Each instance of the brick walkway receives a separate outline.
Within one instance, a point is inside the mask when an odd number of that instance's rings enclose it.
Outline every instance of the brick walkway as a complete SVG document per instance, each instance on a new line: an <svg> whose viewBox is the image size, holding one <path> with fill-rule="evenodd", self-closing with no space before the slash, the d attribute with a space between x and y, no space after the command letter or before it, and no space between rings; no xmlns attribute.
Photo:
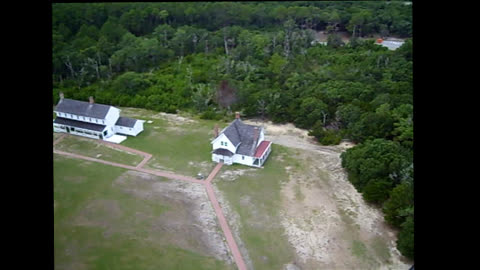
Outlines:
<svg viewBox="0 0 480 270"><path fill-rule="evenodd" d="M235 261L239 270L247 270L245 263L236 243L236 242L230 229L227 221L224 215L220 205L215 195L211 182L215 176L219 171L223 165L223 163L218 163L212 171L208 177L204 184L209 198L211 202L219 222L221 228L225 236L228 246L229 246Z"/></svg>
<svg viewBox="0 0 480 270"><path fill-rule="evenodd" d="M116 148L134 153L139 154L144 156L144 160L136 166L131 166L114 162L107 161L76 154L53 149L54 153L71 157L104 164L108 165L142 172L172 179L185 181L204 185L208 196L219 222L219 224L225 236L228 245L231 251L237 266L239 270L247 270L245 263L241 254L219 203L216 197L211 183L212 181L223 165L223 163L218 163L209 175L206 180L199 180L195 178L158 170L148 169L142 168L152 156L151 154L127 147L120 145L98 140L102 143L110 146ZM53 144L54 146L64 138L68 134L62 134Z"/></svg>
<svg viewBox="0 0 480 270"><path fill-rule="evenodd" d="M53 146L54 146L64 138L67 134L63 134L59 136L59 138L53 142Z"/></svg>

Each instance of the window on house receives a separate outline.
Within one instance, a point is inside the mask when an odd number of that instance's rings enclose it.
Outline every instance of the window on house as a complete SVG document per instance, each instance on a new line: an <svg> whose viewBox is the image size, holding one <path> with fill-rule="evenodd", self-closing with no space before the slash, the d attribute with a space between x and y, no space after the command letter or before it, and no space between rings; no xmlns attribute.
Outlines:
<svg viewBox="0 0 480 270"><path fill-rule="evenodd" d="M226 143L225 141L224 146L227 146L227 142Z"/></svg>
<svg viewBox="0 0 480 270"><path fill-rule="evenodd" d="M223 141L221 141L221 146L223 146Z"/></svg>
<svg viewBox="0 0 480 270"><path fill-rule="evenodd" d="M244 160L244 156L242 156L242 160Z"/></svg>
<svg viewBox="0 0 480 270"><path fill-rule="evenodd" d="M107 131L106 129L103 133L104 137L105 136L107 135Z"/></svg>

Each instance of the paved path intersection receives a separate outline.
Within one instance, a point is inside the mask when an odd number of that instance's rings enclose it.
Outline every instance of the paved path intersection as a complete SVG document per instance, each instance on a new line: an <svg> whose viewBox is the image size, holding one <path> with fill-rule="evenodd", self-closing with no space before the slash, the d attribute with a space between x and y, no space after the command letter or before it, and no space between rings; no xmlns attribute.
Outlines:
<svg viewBox="0 0 480 270"><path fill-rule="evenodd" d="M199 180L195 178L171 173L159 170L148 169L142 168L152 156L151 154L137 150L132 148L99 140L102 143L112 147L138 154L144 156L144 160L136 166L132 166L98 159L72 153L56 150L54 148L54 153L62 155L94 162L96 162L108 165L142 172L168 178L171 179L184 181L201 184L205 186L207 194L217 217L221 228L225 236L227 243L234 258L234 260L239 270L247 270L245 263L241 254L218 201L216 197L211 183L212 181L223 165L223 163L218 163L209 175L206 180ZM67 134L62 134L58 139L54 141L53 146L60 142Z"/></svg>

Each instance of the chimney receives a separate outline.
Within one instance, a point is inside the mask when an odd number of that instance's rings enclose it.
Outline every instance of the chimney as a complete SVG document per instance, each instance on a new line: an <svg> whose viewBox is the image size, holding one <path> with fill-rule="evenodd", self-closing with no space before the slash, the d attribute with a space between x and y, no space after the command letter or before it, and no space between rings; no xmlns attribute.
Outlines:
<svg viewBox="0 0 480 270"><path fill-rule="evenodd" d="M219 129L218 124L215 124L214 130L215 138L217 138L219 134Z"/></svg>
<svg viewBox="0 0 480 270"><path fill-rule="evenodd" d="M239 112L235 112L235 117L236 119L240 119L240 113Z"/></svg>
<svg viewBox="0 0 480 270"><path fill-rule="evenodd" d="M254 128L253 142L251 151L252 155L251 153L252 156L255 154L256 150L259 137L259 128L257 127Z"/></svg>
<svg viewBox="0 0 480 270"><path fill-rule="evenodd" d="M93 96L90 96L89 98L89 102L90 104L94 104L94 100Z"/></svg>
<svg viewBox="0 0 480 270"><path fill-rule="evenodd" d="M61 100L65 99L64 98L64 94L65 93L61 92L59 94Z"/></svg>

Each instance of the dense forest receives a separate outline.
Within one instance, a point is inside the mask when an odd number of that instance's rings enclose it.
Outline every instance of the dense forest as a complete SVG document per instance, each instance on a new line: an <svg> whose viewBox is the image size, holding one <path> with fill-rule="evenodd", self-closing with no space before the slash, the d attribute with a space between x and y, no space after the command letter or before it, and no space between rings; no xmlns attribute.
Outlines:
<svg viewBox="0 0 480 270"><path fill-rule="evenodd" d="M412 68L412 6L402 1L318 2L299 1L295 2L191 2L171 3L52 3L52 45L53 103L57 103L60 90L69 98L84 100L93 95L98 103L144 108L171 113L186 111L201 115L204 119L230 119L233 111L240 111L245 117L259 117L278 122L290 122L301 128L305 128L323 144L337 144L345 138L358 144L342 154L342 166L349 172L349 179L367 201L382 208L387 222L399 229L397 247L407 258L413 258L413 91ZM392 51L374 44L373 36L393 36L407 39L400 48ZM324 31L328 36L327 45L313 43L316 31ZM348 32L351 37L347 44L340 37L339 32Z"/></svg>

